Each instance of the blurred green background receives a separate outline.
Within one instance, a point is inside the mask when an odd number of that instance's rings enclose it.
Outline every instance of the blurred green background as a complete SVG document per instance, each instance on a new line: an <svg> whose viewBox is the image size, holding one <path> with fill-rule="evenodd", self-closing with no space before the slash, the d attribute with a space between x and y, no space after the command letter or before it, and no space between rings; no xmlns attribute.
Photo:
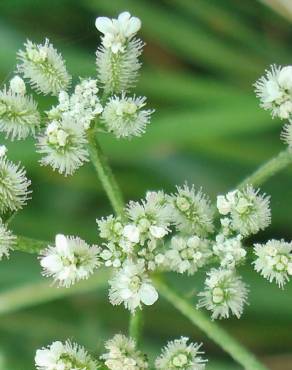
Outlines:
<svg viewBox="0 0 292 370"><path fill-rule="evenodd" d="M204 189L215 201L216 194L224 192L233 187L260 164L285 147L279 138L281 123L259 108L251 86L271 63L290 64L292 35L288 12L283 12L287 19L279 15L278 1L267 1L277 8L272 9L255 0L120 0L0 0L0 79L2 87L11 77L16 65L15 53L27 38L40 43L47 36L62 53L75 79L95 75L95 51L99 42L99 35L94 26L95 18L100 15L115 16L126 9L143 20L141 35L146 42L141 77L136 92L148 97L149 106L157 110L145 136L131 141L117 140L102 134L100 139L127 200L142 198L146 190L163 189L169 191L186 180ZM33 370L33 357L36 349L56 339L71 338L94 352L100 351L104 339L117 332L126 330L128 313L122 308L114 308L108 303L106 289L96 289L84 294L78 294L0 316L0 370ZM90 164L83 167L72 177L66 178L38 165L33 141L8 143L10 159L21 160L32 180L33 196L27 207L13 220L12 227L15 233L43 240L53 240L55 233L76 234L90 242L98 242L95 218L111 213L110 206ZM241 320L231 319L220 324L260 357L270 369L292 370L292 284L282 291L261 278L249 267L241 270L250 287L250 304ZM209 362L207 369L241 369L230 358L161 299L159 303L145 311L145 338L142 347L154 356L168 339L186 335L198 341L203 341ZM265 184L262 189L272 195L273 223L267 231L259 235L257 240L265 240L270 237L292 238L291 220L292 172L291 167ZM2 291L40 281L40 268L35 257L18 252L12 254L10 260L1 262L0 285ZM182 293L187 294L200 288L203 276L190 279L174 279L170 276L172 283ZM40 107L45 109L55 102L50 98L41 98ZM0 292L0 310L3 297Z"/></svg>

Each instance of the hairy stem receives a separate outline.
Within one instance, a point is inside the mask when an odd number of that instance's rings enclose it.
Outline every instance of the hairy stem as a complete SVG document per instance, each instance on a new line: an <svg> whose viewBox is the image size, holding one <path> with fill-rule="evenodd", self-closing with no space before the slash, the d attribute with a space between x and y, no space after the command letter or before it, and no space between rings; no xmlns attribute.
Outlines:
<svg viewBox="0 0 292 370"><path fill-rule="evenodd" d="M91 161L96 171L104 189L108 197L115 212L119 216L123 217L123 210L124 204L121 192L118 184L114 176L106 158L98 142L94 129L88 131L89 153L90 153Z"/></svg>
<svg viewBox="0 0 292 370"><path fill-rule="evenodd" d="M253 173L245 179L239 184L237 188L240 189L249 184L251 185L258 186L262 184L271 177L292 163L292 152L288 149L286 149L265 163L261 166Z"/></svg>
<svg viewBox="0 0 292 370"><path fill-rule="evenodd" d="M129 336L135 340L137 344L138 346L142 335L143 320L142 313L142 311L141 310L137 310L135 313L130 315L129 326Z"/></svg>
<svg viewBox="0 0 292 370"><path fill-rule="evenodd" d="M196 310L194 306L175 292L165 283L160 279L156 277L154 281L157 289L163 297L194 324L199 328L212 340L216 343L224 350L237 362L243 366L247 370L267 370L267 368L256 359L252 353L251 353L219 326L214 322L211 321L203 312Z"/></svg>

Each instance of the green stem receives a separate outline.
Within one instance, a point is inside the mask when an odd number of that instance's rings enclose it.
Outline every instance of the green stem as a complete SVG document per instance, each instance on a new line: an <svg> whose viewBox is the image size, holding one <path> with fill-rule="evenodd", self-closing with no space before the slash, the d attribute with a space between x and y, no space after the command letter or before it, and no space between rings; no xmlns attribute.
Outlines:
<svg viewBox="0 0 292 370"><path fill-rule="evenodd" d="M245 179L239 184L237 188L240 189L249 184L251 185L258 186L262 184L271 177L292 163L292 152L288 149L286 149L265 163L261 166L253 173Z"/></svg>
<svg viewBox="0 0 292 370"><path fill-rule="evenodd" d="M104 269L95 274L87 280L82 281L70 288L71 289L53 287L51 282L41 281L18 287L0 293L0 315L17 311L23 309L35 306L39 304L49 302L79 293L83 293L93 291L99 288L103 288L107 284L109 277L109 271Z"/></svg>
<svg viewBox="0 0 292 370"><path fill-rule="evenodd" d="M164 282L156 277L154 281L157 289L163 297L194 324L199 328L212 340L216 343L232 357L236 361L240 364L247 370L267 370L267 368L263 365L246 349L230 335L214 322L211 321L203 312L196 310L194 306L175 292Z"/></svg>
<svg viewBox="0 0 292 370"><path fill-rule="evenodd" d="M113 208L115 212L118 216L123 216L123 210L124 204L120 189L118 184L114 176L106 158L98 142L94 129L88 131L89 153L90 153L91 161L105 190Z"/></svg>
<svg viewBox="0 0 292 370"><path fill-rule="evenodd" d="M20 251L34 254L38 254L42 249L46 248L49 244L48 242L42 241L37 240L21 236L17 236L16 243L14 246L13 250L17 250Z"/></svg>
<svg viewBox="0 0 292 370"><path fill-rule="evenodd" d="M135 340L137 344L138 345L140 341L142 334L143 321L142 312L141 310L137 310L135 313L130 315L129 326L129 336Z"/></svg>

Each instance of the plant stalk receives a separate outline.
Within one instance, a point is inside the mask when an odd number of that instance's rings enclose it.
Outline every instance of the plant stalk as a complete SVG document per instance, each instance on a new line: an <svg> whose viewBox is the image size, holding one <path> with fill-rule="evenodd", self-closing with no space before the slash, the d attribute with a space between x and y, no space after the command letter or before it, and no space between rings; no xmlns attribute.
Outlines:
<svg viewBox="0 0 292 370"><path fill-rule="evenodd" d="M142 336L143 322L142 310L137 310L134 314L130 314L129 327L129 336L135 340L137 345L139 345Z"/></svg>
<svg viewBox="0 0 292 370"><path fill-rule="evenodd" d="M108 161L103 152L97 139L94 129L88 130L89 154L90 152L91 161L96 171L104 189L106 193L117 216L123 217L123 210L124 204L121 191L118 184L108 163Z"/></svg>
<svg viewBox="0 0 292 370"><path fill-rule="evenodd" d="M231 356L234 360L243 366L247 370L269 370L256 359L254 355L245 348L224 330L214 322L213 322L202 312L198 310L191 304L187 300L183 298L174 291L165 283L161 279L156 277L154 281L155 286L162 296L178 310L182 314L200 329L212 340Z"/></svg>
<svg viewBox="0 0 292 370"><path fill-rule="evenodd" d="M292 163L292 151L288 149L282 151L276 156L269 160L261 166L254 172L240 183L236 188L241 189L247 185L257 186L261 185L270 178Z"/></svg>

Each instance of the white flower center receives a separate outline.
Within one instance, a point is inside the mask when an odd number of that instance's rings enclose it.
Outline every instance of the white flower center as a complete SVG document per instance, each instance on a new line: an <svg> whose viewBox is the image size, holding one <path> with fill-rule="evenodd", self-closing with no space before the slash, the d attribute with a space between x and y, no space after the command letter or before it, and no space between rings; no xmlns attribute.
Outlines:
<svg viewBox="0 0 292 370"><path fill-rule="evenodd" d="M215 287L212 292L212 299L215 304L218 304L223 302L224 300L224 293L223 289L219 287Z"/></svg>
<svg viewBox="0 0 292 370"><path fill-rule="evenodd" d="M186 355L186 354L181 353L173 357L172 362L172 363L175 367L179 367L181 368L188 364L188 359Z"/></svg>
<svg viewBox="0 0 292 370"><path fill-rule="evenodd" d="M186 197L182 196L178 196L180 197L177 197L176 202L176 206L177 204L178 209L184 212L188 210L189 210L190 206L190 202L189 201Z"/></svg>

